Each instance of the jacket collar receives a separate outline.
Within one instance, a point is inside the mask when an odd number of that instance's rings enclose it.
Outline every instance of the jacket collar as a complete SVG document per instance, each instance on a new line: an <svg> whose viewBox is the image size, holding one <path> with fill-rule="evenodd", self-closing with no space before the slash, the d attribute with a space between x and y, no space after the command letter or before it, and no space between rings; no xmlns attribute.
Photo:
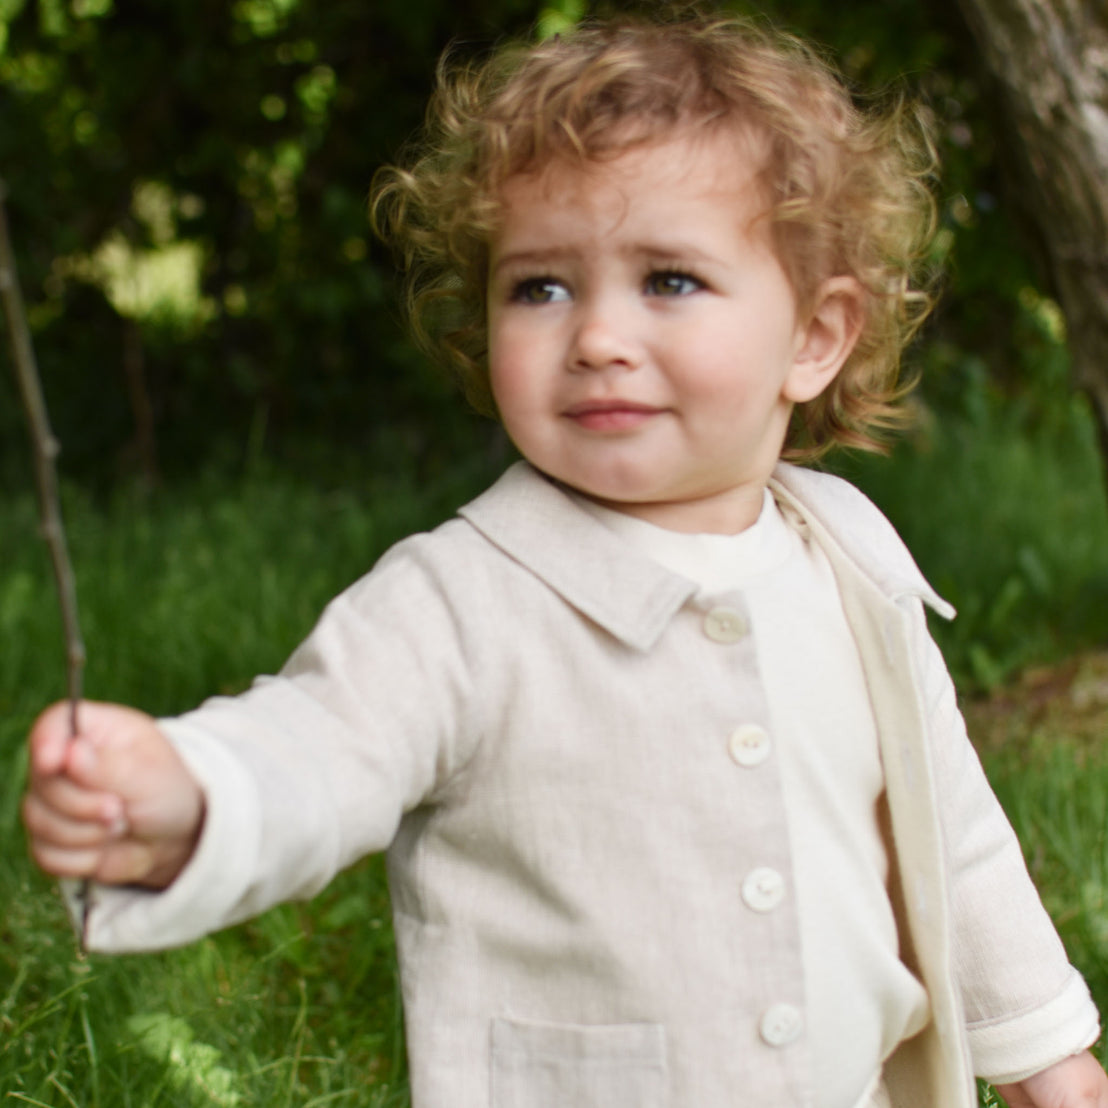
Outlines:
<svg viewBox="0 0 1108 1108"><path fill-rule="evenodd" d="M917 596L943 618L952 619L956 610L930 586L894 527L863 493L850 483L831 475L781 462L775 470L769 486L779 505L795 526L812 530L822 547L843 555L891 600Z"/></svg>
<svg viewBox="0 0 1108 1108"><path fill-rule="evenodd" d="M582 613L626 644L644 652L652 647L677 611L698 591L697 586L632 549L574 502L559 486L523 461L512 466L493 486L458 513L494 545L536 575ZM839 551L891 599L916 595L949 619L954 610L931 589L891 525L862 493L838 478L784 464L776 469L769 488L794 527L813 532L820 543Z"/></svg>
<svg viewBox="0 0 1108 1108"><path fill-rule="evenodd" d="M497 547L531 571L577 609L626 644L643 651L651 648L676 613L698 587L631 548L575 503L558 485L522 461L513 466L488 490L458 513Z"/></svg>

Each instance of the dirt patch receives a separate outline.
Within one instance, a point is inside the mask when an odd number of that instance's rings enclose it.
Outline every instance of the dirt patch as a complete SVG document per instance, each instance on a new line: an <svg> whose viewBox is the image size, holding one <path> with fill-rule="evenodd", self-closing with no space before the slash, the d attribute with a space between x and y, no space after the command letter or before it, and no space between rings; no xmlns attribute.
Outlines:
<svg viewBox="0 0 1108 1108"><path fill-rule="evenodd" d="M1027 740L1035 731L1065 736L1076 744L1108 744L1108 649L1082 654L1057 665L1031 668L1024 672L1016 681L984 698L969 700L961 705L971 735L978 746L987 747Z"/></svg>

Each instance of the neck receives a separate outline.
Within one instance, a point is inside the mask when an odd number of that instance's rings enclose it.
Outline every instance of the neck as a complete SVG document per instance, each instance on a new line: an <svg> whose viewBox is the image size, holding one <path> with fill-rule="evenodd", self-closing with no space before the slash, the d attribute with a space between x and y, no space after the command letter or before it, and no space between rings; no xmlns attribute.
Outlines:
<svg viewBox="0 0 1108 1108"><path fill-rule="evenodd" d="M689 500L654 502L610 501L583 493L600 506L640 519L664 529L684 533L738 534L753 525L761 514L764 498L764 485L756 485L730 491L726 494Z"/></svg>

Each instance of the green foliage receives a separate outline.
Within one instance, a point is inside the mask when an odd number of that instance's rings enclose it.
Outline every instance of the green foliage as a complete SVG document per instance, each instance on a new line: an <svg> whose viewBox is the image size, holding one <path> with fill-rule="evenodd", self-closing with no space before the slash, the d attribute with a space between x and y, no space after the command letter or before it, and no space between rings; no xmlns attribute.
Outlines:
<svg viewBox="0 0 1108 1108"><path fill-rule="evenodd" d="M586 7L585 0L558 0L558 2L548 4L540 13L536 30L539 38L545 40L568 30L580 21L585 14Z"/></svg>
<svg viewBox="0 0 1108 1108"><path fill-rule="evenodd" d="M152 417L162 469L177 473L263 422L275 451L312 436L376 455L384 462L397 446L441 469L475 438L447 384L404 345L391 299L391 264L370 240L364 202L374 168L395 152L421 119L437 52L455 34L477 42L527 27L540 5L523 0L470 3L386 0L370 4L243 0L232 4L176 1L137 7L101 2L7 3L0 7L0 174L10 187L10 215L38 355L67 465L85 479L136 467L136 421ZM0 374L0 439L10 452L21 443L9 373Z"/></svg>

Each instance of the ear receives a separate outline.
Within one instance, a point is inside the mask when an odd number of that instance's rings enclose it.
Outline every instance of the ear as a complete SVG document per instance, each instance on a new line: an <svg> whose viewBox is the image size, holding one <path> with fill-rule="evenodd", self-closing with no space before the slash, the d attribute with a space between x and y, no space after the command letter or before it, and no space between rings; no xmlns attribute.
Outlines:
<svg viewBox="0 0 1108 1108"><path fill-rule="evenodd" d="M792 403L804 403L820 395L835 378L855 346L863 325L863 289L854 277L839 276L827 280L819 287L808 321L798 332L798 348L793 365L783 387L783 397Z"/></svg>

